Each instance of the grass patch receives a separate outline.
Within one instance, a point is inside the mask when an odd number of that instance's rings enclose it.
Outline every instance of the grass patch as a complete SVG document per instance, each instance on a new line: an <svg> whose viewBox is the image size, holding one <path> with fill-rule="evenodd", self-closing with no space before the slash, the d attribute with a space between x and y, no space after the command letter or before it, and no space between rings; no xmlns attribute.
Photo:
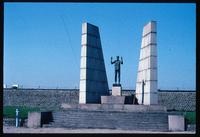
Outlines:
<svg viewBox="0 0 200 137"><path fill-rule="evenodd" d="M15 118L16 116L16 108L18 108L19 112L20 119L21 118L27 118L28 116L28 112L39 111L41 110L38 108L29 107L21 106L4 106L3 109L3 117L10 118Z"/></svg>
<svg viewBox="0 0 200 137"><path fill-rule="evenodd" d="M184 112L184 114L185 118L189 125L190 124L196 124L196 112Z"/></svg>

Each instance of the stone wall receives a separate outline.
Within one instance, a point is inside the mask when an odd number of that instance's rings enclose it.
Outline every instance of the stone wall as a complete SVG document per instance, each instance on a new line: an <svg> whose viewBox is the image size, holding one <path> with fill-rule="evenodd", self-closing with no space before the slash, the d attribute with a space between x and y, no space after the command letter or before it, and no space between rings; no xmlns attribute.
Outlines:
<svg viewBox="0 0 200 137"><path fill-rule="evenodd" d="M78 103L78 97L79 99L78 90L69 90L63 89L65 90L51 89L16 89L18 90L12 89L4 89L3 96L3 105L6 106L26 106L43 108L54 109L58 109L61 103Z"/></svg>
<svg viewBox="0 0 200 137"><path fill-rule="evenodd" d="M62 102L63 103L77 104L79 99L79 91L74 89L73 90L63 89L16 89L18 90L12 89L4 89L3 96L3 105L6 106L25 106L38 107L44 109L58 109ZM158 103L167 107L168 110L193 111L197 110L196 109L196 92L186 91L169 91L159 90L158 93ZM121 94L126 95L134 94L134 90L125 90Z"/></svg>
<svg viewBox="0 0 200 137"><path fill-rule="evenodd" d="M164 105L166 106L168 110L172 110L189 111L195 111L196 109L196 92L159 92L158 95L158 100L159 104Z"/></svg>

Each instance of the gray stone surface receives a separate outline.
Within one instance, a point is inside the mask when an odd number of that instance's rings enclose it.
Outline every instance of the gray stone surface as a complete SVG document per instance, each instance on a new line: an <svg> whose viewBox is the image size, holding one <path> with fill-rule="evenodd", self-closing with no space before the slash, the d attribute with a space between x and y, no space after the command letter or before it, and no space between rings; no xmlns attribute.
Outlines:
<svg viewBox="0 0 200 137"><path fill-rule="evenodd" d="M28 112L28 120L27 127L32 128L37 128L41 127L41 112Z"/></svg>
<svg viewBox="0 0 200 137"><path fill-rule="evenodd" d="M187 131L196 131L196 125L194 124L188 124L187 127Z"/></svg>
<svg viewBox="0 0 200 137"><path fill-rule="evenodd" d="M73 105L69 104L62 104L61 107L63 110L79 110L96 111L115 111L132 112L166 112L166 107L157 105L141 105L125 104L116 104L106 103L104 104L71 104Z"/></svg>
<svg viewBox="0 0 200 137"><path fill-rule="evenodd" d="M183 111L196 111L196 92L184 92L178 91L180 92L158 92L158 102L161 106L162 105L166 106L168 110L172 110L176 111L174 110Z"/></svg>
<svg viewBox="0 0 200 137"><path fill-rule="evenodd" d="M6 126L15 126L16 120L13 118L3 118L3 125Z"/></svg>
<svg viewBox="0 0 200 137"><path fill-rule="evenodd" d="M125 96L101 96L101 104L124 104L125 102Z"/></svg>
<svg viewBox="0 0 200 137"><path fill-rule="evenodd" d="M54 121L55 122L51 124L51 127L59 127L75 129L79 128L88 129L93 129L97 128L104 129L120 129L127 130L132 129L130 130L151 131L168 131L168 118L167 113L150 113L144 112L146 113L134 112L136 113L130 112L124 112L104 111L100 111L72 110L68 110L66 111L58 111L53 113Z"/></svg>
<svg viewBox="0 0 200 137"><path fill-rule="evenodd" d="M141 45L139 62L137 75L136 86L136 96L138 100L138 103L141 104L147 105L158 104L157 84L157 51L156 32L156 22L154 21L150 21L149 23L144 26L143 30L142 41ZM143 88L143 80L145 84L144 87L144 91ZM143 103L142 101L143 99Z"/></svg>
<svg viewBox="0 0 200 137"><path fill-rule="evenodd" d="M170 132L171 131L185 131L185 121L184 116L178 115L169 115L168 118L168 123Z"/></svg>
<svg viewBox="0 0 200 137"><path fill-rule="evenodd" d="M121 96L122 94L122 87L120 86L113 86L112 89L112 95L115 96Z"/></svg>
<svg viewBox="0 0 200 137"><path fill-rule="evenodd" d="M6 106L23 106L34 107L38 107L45 110L58 110L62 103L71 104L78 104L79 96L79 90L59 89L20 89L16 90L10 89L4 89L3 92L3 105ZM161 105L166 106L168 110L187 111L196 111L196 92L186 91L178 91L174 90L170 91L165 91L165 93L162 89L162 91L158 92L158 104ZM128 96L134 93L134 91L132 90L123 90L122 93L123 97L124 95Z"/></svg>
<svg viewBox="0 0 200 137"><path fill-rule="evenodd" d="M83 23L82 26L82 33L81 50L81 54L80 75L80 83L79 102L80 104L93 103L100 103L101 101L101 96L103 95L107 95L109 94L108 85L105 67L101 43L99 31L98 27L88 23Z"/></svg>
<svg viewBox="0 0 200 137"><path fill-rule="evenodd" d="M47 134L51 133L55 134L54 133L62 134L61 133L83 134L87 133L86 134L90 133L95 134L102 134L102 135L107 133L110 134L110 133L117 134L117 133L122 134L174 134L193 134L194 136L195 132L196 131L188 131L174 132L164 131L166 132L160 131L148 131L132 130L114 129L86 129L81 128L77 129L65 128L35 128L37 129L29 128L17 128L9 126L3 126L3 133L36 133L47 133Z"/></svg>
<svg viewBox="0 0 200 137"><path fill-rule="evenodd" d="M37 107L43 109L55 110L59 108L60 104L63 103L77 104L78 102L79 93L78 90L72 89L74 90L60 89L21 89L17 90L9 89L4 89L3 98L3 102L4 106L20 106Z"/></svg>

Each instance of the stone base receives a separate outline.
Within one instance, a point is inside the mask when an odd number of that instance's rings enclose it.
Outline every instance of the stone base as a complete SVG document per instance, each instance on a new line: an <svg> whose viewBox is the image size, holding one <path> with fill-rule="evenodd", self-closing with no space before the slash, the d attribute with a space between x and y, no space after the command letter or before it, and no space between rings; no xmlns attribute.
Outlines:
<svg viewBox="0 0 200 137"><path fill-rule="evenodd" d="M64 103L61 105L61 109L64 110L79 110L96 111L114 111L131 112L166 112L166 107L157 105L140 105L124 104L68 104Z"/></svg>
<svg viewBox="0 0 200 137"><path fill-rule="evenodd" d="M144 100L143 105L157 105L158 103L158 93L156 92L148 92L144 93ZM135 93L136 96L138 100L139 105L140 104L142 104L142 95L143 97L142 93Z"/></svg>
<svg viewBox="0 0 200 137"><path fill-rule="evenodd" d="M37 128L41 127L41 113L39 112L28 112L28 120L27 127L32 128Z"/></svg>
<svg viewBox="0 0 200 137"><path fill-rule="evenodd" d="M117 86L118 88L120 86L121 88L121 84L115 84L117 83L113 84L113 87Z"/></svg>
<svg viewBox="0 0 200 137"><path fill-rule="evenodd" d="M168 118L169 131L185 131L185 121L184 116L180 115L169 115Z"/></svg>
<svg viewBox="0 0 200 137"><path fill-rule="evenodd" d="M121 84L113 84L112 91L112 96L121 96L122 94L122 89Z"/></svg>
<svg viewBox="0 0 200 137"><path fill-rule="evenodd" d="M125 104L125 96L101 96L101 104Z"/></svg>
<svg viewBox="0 0 200 137"><path fill-rule="evenodd" d="M53 113L54 121L55 122L51 123L49 127L56 128L60 128L81 129L90 129L92 132L92 129L119 129L125 131L125 130L144 131L158 131L168 131L168 119L167 121L168 114L165 112L154 113L150 112L143 112L145 113L140 112L118 111L94 111L82 110L78 109L77 111L73 110L64 110L56 111ZM107 110L112 110L113 108L111 107L116 107L115 105L107 104L99 104Z"/></svg>

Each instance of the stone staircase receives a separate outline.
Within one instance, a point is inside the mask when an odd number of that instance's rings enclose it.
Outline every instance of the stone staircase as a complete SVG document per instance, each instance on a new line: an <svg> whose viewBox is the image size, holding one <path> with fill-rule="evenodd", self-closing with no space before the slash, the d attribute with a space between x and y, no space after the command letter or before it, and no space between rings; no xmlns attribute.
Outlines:
<svg viewBox="0 0 200 137"><path fill-rule="evenodd" d="M52 112L53 118L53 122L50 122L50 124L44 124L43 127L52 127L69 128L73 129L78 128L91 128L96 129L94 128L105 129L119 129L130 130L151 131L168 131L168 113L166 112L142 112L112 111L95 111L83 110L77 109L79 110L65 110Z"/></svg>

